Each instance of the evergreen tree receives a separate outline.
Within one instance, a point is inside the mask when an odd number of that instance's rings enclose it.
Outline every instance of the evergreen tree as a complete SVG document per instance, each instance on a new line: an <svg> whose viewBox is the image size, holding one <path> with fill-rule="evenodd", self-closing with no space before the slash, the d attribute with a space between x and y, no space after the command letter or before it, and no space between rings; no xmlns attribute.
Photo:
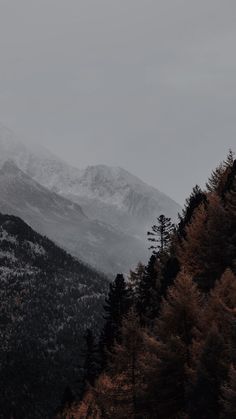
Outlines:
<svg viewBox="0 0 236 419"><path fill-rule="evenodd" d="M236 160L232 160L232 163L229 165L227 165L226 173L225 178L224 187L222 191L222 197L224 197L225 193L230 190L232 185L234 182L235 178L236 164Z"/></svg>
<svg viewBox="0 0 236 419"><path fill-rule="evenodd" d="M131 304L130 291L128 288L123 275L122 274L118 274L114 282L110 284L109 289L108 296L105 301L104 309L105 313L104 320L105 318L105 324L101 334L100 341L101 365L103 369L106 364L107 355L106 353L111 350L116 340L119 341L120 335L120 330L123 318L127 314Z"/></svg>
<svg viewBox="0 0 236 419"><path fill-rule="evenodd" d="M160 255L157 260L156 267L158 282L160 285L160 294L161 298L166 297L169 287L172 286L177 276L180 271L180 264L178 258L176 254L176 246L174 236L173 241L168 252L166 251Z"/></svg>
<svg viewBox="0 0 236 419"><path fill-rule="evenodd" d="M228 184L230 180L230 177L234 163L234 153L230 149L226 159L213 171L206 185L209 192L217 193L219 197L223 198L228 188Z"/></svg>
<svg viewBox="0 0 236 419"><path fill-rule="evenodd" d="M157 218L158 224L152 226L152 231L147 233L148 235L148 240L153 243L151 247L149 248L154 250L154 253L164 252L165 249L167 249L170 243L171 239L175 226L171 223L171 219L162 214Z"/></svg>
<svg viewBox="0 0 236 419"><path fill-rule="evenodd" d="M218 167L214 170L212 171L211 175L206 184L207 190L210 192L215 192L220 193L222 189L223 178L225 173L225 168L223 164L224 163L220 163Z"/></svg>
<svg viewBox="0 0 236 419"><path fill-rule="evenodd" d="M153 254L150 259L148 264L145 268L142 277L142 279L139 285L137 306L137 310L140 316L141 321L143 325L148 324L154 320L157 316L159 312L160 306L161 297L160 292L160 284L158 280L156 265L157 263L157 257Z"/></svg>
<svg viewBox="0 0 236 419"><path fill-rule="evenodd" d="M127 285L130 291L130 295L132 300L132 305L135 306L136 306L138 301L139 295L140 286L144 276L145 272L145 266L140 262L139 262L135 270L131 270L129 276Z"/></svg>
<svg viewBox="0 0 236 419"><path fill-rule="evenodd" d="M193 189L193 190L190 196L186 201L186 203L182 213L179 217L180 221L179 222L177 232L179 239L185 238L186 236L186 228L191 222L194 215L195 211L201 204L205 204L206 206L207 201L207 197L206 193L202 191L200 187L197 184Z"/></svg>

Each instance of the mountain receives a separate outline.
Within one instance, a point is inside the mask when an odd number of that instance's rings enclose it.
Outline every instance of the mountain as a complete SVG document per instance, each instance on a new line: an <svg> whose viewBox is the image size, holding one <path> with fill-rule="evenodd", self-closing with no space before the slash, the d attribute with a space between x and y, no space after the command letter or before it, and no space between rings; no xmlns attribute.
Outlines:
<svg viewBox="0 0 236 419"><path fill-rule="evenodd" d="M113 168L104 165L88 166L82 173L80 172L77 179L71 184L63 184L59 182L54 184L54 188L58 193L68 197L75 202L79 202L88 215L92 217L96 217L102 220L107 221L118 228L140 236L144 241L147 231L154 222L157 216L163 213L171 218L176 219L180 206L167 196L144 182L124 169L117 167Z"/></svg>
<svg viewBox="0 0 236 419"><path fill-rule="evenodd" d="M0 170L0 211L4 213L13 214L19 216L37 231L42 234L47 236L61 246L69 251L73 255L95 267L108 273L113 273L126 270L139 259L143 259L144 251L141 240L119 231L105 223L98 221L89 219L84 213L79 205L47 189L35 181L22 171L11 161L5 162ZM134 256L130 250L134 248Z"/></svg>
<svg viewBox="0 0 236 419"><path fill-rule="evenodd" d="M0 370L1 379L0 402L0 417L22 417L26 418L53 417L53 411L59 404L65 388L68 383L74 383L75 390L79 391L78 377L83 347L82 343L85 330L89 327L98 329L102 321L102 307L108 284L107 278L79 262L46 238L35 232L19 218L0 214ZM13 410L17 406L17 413Z"/></svg>
<svg viewBox="0 0 236 419"><path fill-rule="evenodd" d="M138 178L121 168L114 168L102 165L90 166L83 170L71 166L40 146L29 146L19 142L9 130L0 127L0 166L9 160L13 161L30 179L35 181L55 195L65 198L71 202L71 207L73 202L80 207L80 212L84 214L83 221L77 223L77 228L68 228L68 219L64 228L65 216L62 215L63 210L58 209L63 219L60 225L61 231L55 230L55 223L49 216L50 222L46 223L46 227L38 231L48 235L74 254L96 267L107 272L128 271L130 267L134 267L139 260L146 261L148 244L146 238L146 232L155 222L156 218L162 213L176 220L181 208L176 202L156 189L148 185ZM12 208L12 213L19 215L37 229L40 217L35 212L33 222L28 213L24 214L25 208L20 214ZM6 199L11 202L9 194Z"/></svg>

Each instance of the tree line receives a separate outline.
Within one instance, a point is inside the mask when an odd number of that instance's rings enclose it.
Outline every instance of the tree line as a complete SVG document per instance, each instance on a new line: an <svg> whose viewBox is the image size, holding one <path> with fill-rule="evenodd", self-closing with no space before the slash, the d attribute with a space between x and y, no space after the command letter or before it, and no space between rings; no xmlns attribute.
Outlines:
<svg viewBox="0 0 236 419"><path fill-rule="evenodd" d="M56 417L62 418L87 419L113 418L122 419L128 416L133 419L232 419L236 417L236 161L231 150L226 159L213 172L204 190L196 186L187 200L183 212L179 216L179 223L175 226L163 215L158 218L157 223L148 234L152 250L152 254L146 267L140 263L126 280L120 273L110 286L104 309L104 327L97 340L92 332L87 330L84 369L84 383L82 400L70 394Z"/></svg>

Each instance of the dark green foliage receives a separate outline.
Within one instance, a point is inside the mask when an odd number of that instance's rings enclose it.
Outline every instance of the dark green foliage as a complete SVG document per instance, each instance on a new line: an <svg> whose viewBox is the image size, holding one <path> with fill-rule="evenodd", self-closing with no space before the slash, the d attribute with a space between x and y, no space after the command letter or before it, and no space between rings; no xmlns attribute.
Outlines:
<svg viewBox="0 0 236 419"><path fill-rule="evenodd" d="M179 217L180 221L179 222L177 232L179 240L186 237L186 228L190 223L194 214L195 210L202 204L207 204L207 197L206 193L202 191L200 187L197 184L193 189L193 190L190 196L186 201L186 203L182 213Z"/></svg>
<svg viewBox="0 0 236 419"><path fill-rule="evenodd" d="M173 255L166 254L168 255L164 255L163 261L160 260L160 275L161 279L160 282L161 284L160 289L161 297L165 297L170 286L173 285L174 281L176 278L180 270L180 264L178 259L173 253Z"/></svg>
<svg viewBox="0 0 236 419"><path fill-rule="evenodd" d="M157 262L157 256L153 254L150 259L148 264L145 268L139 287L137 306L137 310L140 316L143 325L147 324L154 320L157 316L159 312L161 296L160 295L160 285L158 282L158 278L156 266Z"/></svg>
<svg viewBox="0 0 236 419"><path fill-rule="evenodd" d="M234 160L232 166L228 168L228 172L224 187L222 193L222 198L225 199L228 192L236 192L235 190L236 176L236 160Z"/></svg>
<svg viewBox="0 0 236 419"><path fill-rule="evenodd" d="M107 352L110 351L115 342L115 341L119 341L120 334L120 330L123 318L128 312L131 304L131 297L129 288L128 288L123 275L122 274L118 274L114 282L110 284L109 289L108 295L105 301L104 309L105 313L104 319L105 323L100 339L101 364L105 367L107 359Z"/></svg>
<svg viewBox="0 0 236 419"><path fill-rule="evenodd" d="M154 252L155 253L164 252L169 246L174 229L175 225L171 223L171 219L162 214L157 218L158 224L152 226L152 231L147 233L148 235L148 240L152 243L153 243L151 247L150 247Z"/></svg>

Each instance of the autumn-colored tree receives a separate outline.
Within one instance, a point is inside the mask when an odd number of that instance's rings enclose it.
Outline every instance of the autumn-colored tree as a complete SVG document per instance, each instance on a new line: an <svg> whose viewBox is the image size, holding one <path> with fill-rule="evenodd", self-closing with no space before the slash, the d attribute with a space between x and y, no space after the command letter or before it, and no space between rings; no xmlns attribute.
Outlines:
<svg viewBox="0 0 236 419"><path fill-rule="evenodd" d="M139 326L139 318L133 309L125 319L122 326L122 336L121 343L115 345L111 359L109 371L111 375L115 378L114 382L117 381L118 389L116 404L120 406L124 405L126 406L125 411L133 418L138 418L145 414L147 394L146 396L147 378L154 372L156 363L156 352L157 344L155 339L148 335L146 331Z"/></svg>
<svg viewBox="0 0 236 419"><path fill-rule="evenodd" d="M228 178L229 175L232 169L234 162L234 154L231 149L229 152L225 160L221 163L219 165L212 173L206 185L209 192L217 193L219 197L223 197L227 188Z"/></svg>
<svg viewBox="0 0 236 419"><path fill-rule="evenodd" d="M106 316L107 358L106 367L95 382L93 387L89 387L80 406L72 406L70 413L76 419L122 419L128 416L132 419L205 419L233 418L236 414L236 258L236 167L232 151L227 158L213 173L207 185L207 192L196 187L187 202L177 230L173 232L170 220L160 219L149 235L154 247L154 251L147 266L139 264L136 270L132 271L127 285L120 275L111 287L106 304ZM166 230L161 228L166 225Z"/></svg>
<svg viewBox="0 0 236 419"><path fill-rule="evenodd" d="M218 328L214 325L213 325L210 330L204 343L197 366L196 373L196 377L190 388L188 395L188 413L190 419L215 419L219 418L220 410L220 392L222 384L226 378L228 369L227 356L227 349L223 338L219 332Z"/></svg>
<svg viewBox="0 0 236 419"><path fill-rule="evenodd" d="M227 343L229 348L232 348L231 351L232 361L236 360L236 353L234 356L234 349L236 349L236 334L235 330L236 320L236 275L229 269L227 269L222 276L220 280L216 282L215 288L211 292L207 304L205 308L204 317L204 333L206 334L210 326L214 324L217 325L219 332L224 338Z"/></svg>
<svg viewBox="0 0 236 419"><path fill-rule="evenodd" d="M207 292L214 286L216 280L219 279L227 267L232 267L234 256L230 242L230 238L234 233L231 228L231 222L225 209L220 199L217 195L211 195L208 199L208 203L207 208L201 205L196 212L191 224L186 228L186 237L181 243L178 248L178 255L181 263L185 269L194 279L202 289Z"/></svg>
<svg viewBox="0 0 236 419"><path fill-rule="evenodd" d="M186 401L186 391L185 391L187 380L186 364L188 360L188 356L186 346L180 338L172 335L165 343L161 342L157 342L157 358L156 367L153 373L149 375L147 397L146 401L149 407L150 416L147 416L148 418L169 419L181 418L185 411Z"/></svg>
<svg viewBox="0 0 236 419"><path fill-rule="evenodd" d="M156 332L158 338L165 342L172 336L178 336L185 345L190 345L192 341L194 333L194 330L198 325L201 319L202 301L202 297L196 285L188 274L184 272L181 272L175 281L173 286L169 288L166 300L163 301L160 316L156 324Z"/></svg>
<svg viewBox="0 0 236 419"><path fill-rule="evenodd" d="M177 235L179 239L185 238L186 236L186 228L191 222L195 212L199 206L203 204L207 204L207 194L201 190L201 189L197 184L193 189L193 190L190 196L186 201L182 214L179 214L179 222L177 230Z"/></svg>
<svg viewBox="0 0 236 419"><path fill-rule="evenodd" d="M172 287L170 287L167 293L167 298L163 301L159 318L156 323L156 327L155 331L158 343L158 350L157 352L158 360L155 374L149 378L149 395L150 399L154 404L158 419L173 418L183 416L186 406L186 388L188 381L188 374L187 367L190 361L190 346L194 336L194 332L201 320L202 302L202 297L196 285L188 275L182 272L178 277Z"/></svg>
<svg viewBox="0 0 236 419"><path fill-rule="evenodd" d="M115 343L109 361L106 372L100 376L94 388L89 393L80 407L80 411L88 409L88 399L90 409L100 412L102 418L113 418L122 419L127 415L133 419L148 417L152 407L147 405L148 396L147 395L148 379L155 373L157 361L157 343L155 339L148 334L145 330L140 328L139 316L132 309L123 321L121 331L121 338L119 343Z"/></svg>

